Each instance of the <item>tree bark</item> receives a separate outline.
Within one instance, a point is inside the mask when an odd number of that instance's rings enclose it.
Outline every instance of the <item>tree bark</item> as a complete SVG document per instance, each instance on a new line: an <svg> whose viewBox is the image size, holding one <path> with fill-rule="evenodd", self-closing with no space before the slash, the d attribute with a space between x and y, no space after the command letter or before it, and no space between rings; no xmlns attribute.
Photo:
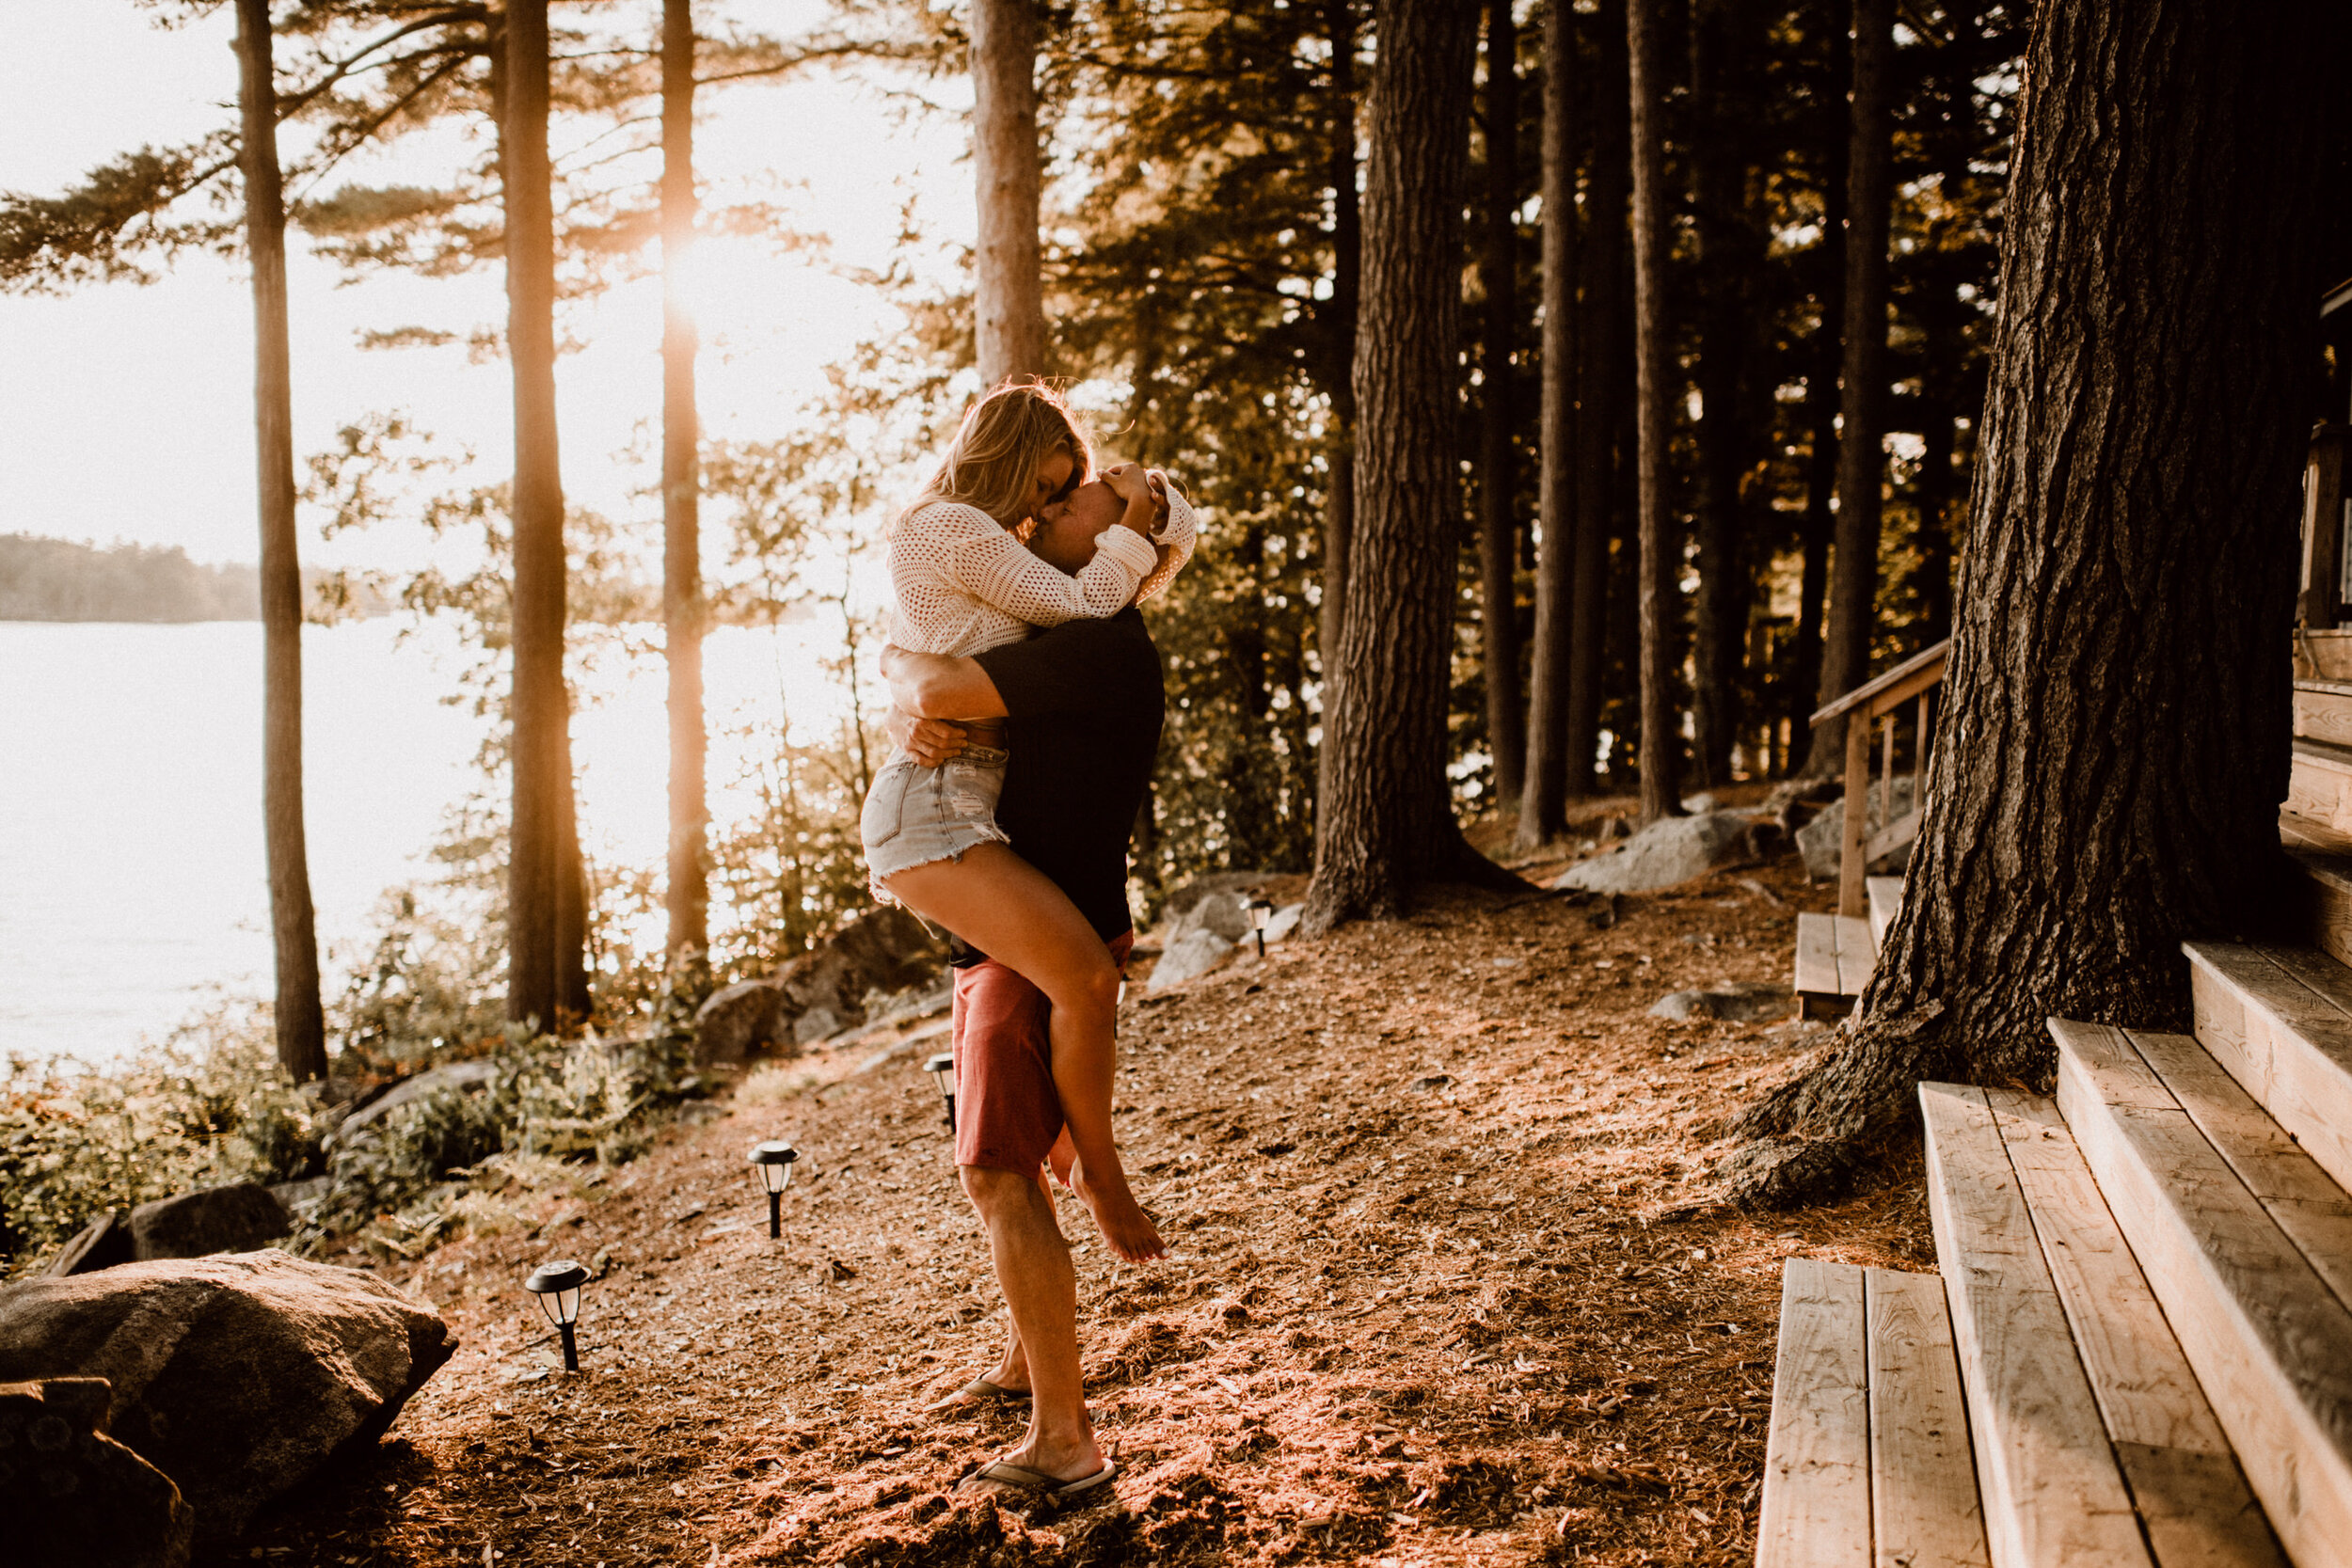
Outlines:
<svg viewBox="0 0 2352 1568"><path fill-rule="evenodd" d="M1574 119L1575 21L1572 0L1548 0L1543 20L1541 406L1539 416L1539 538L1528 733L1528 765L1516 832L1521 850L1534 848L1564 832L1570 768L1566 703L1575 578L1576 306L1577 214Z"/></svg>
<svg viewBox="0 0 2352 1568"><path fill-rule="evenodd" d="M1891 181L1889 91L1893 51L1893 0L1854 0L1844 320L1835 547L1818 703L1825 705L1867 679L1875 610L1884 467L1889 214ZM1806 772L1834 772L1845 752L1845 722L1839 719L1811 729L1812 748Z"/></svg>
<svg viewBox="0 0 2352 1568"><path fill-rule="evenodd" d="M1359 313L1361 232L1357 156L1357 27L1353 0L1325 0L1326 27L1331 47L1329 154L1333 209L1331 238L1333 269L1323 380L1331 406L1331 436L1327 449L1329 487L1326 503L1318 640L1323 740L1317 755L1318 822L1322 802L1329 800L1330 742L1341 696L1340 651L1345 619L1345 588L1355 513L1354 436L1356 410L1352 371Z"/></svg>
<svg viewBox="0 0 2352 1568"><path fill-rule="evenodd" d="M663 166L660 196L664 275L662 480L664 550L663 600L669 744L666 955L672 967L702 965L707 953L707 815L702 644L706 611L699 567L698 419L695 366L699 331L685 293L683 270L693 241L697 212L692 149L695 39L690 0L664 0L661 49Z"/></svg>
<svg viewBox="0 0 2352 1568"><path fill-rule="evenodd" d="M1041 376L1047 368L1039 233L1041 175L1035 74L1041 30L1037 0L973 0L971 62L975 92L973 146L978 199L978 244L976 258L976 328L977 366L985 387L1009 378Z"/></svg>
<svg viewBox="0 0 2352 1568"><path fill-rule="evenodd" d="M1699 579L1693 620L1693 761L1698 784L1710 788L1730 784L1733 748L1742 721L1742 676L1752 578L1746 548L1741 480L1753 460L1748 371L1755 319L1749 282L1763 271L1763 255L1746 214L1747 174L1742 130L1748 121L1747 62L1760 53L1753 22L1757 12L1746 0L1700 0L1692 10L1691 67L1692 112L1697 119L1691 159L1701 330L1697 376L1703 413L1698 436L1696 536Z"/></svg>
<svg viewBox="0 0 2352 1568"><path fill-rule="evenodd" d="M1818 767L1819 777L1835 770L1836 756L1812 752L1809 721L1821 680L1823 626L1835 523L1833 500L1838 459L1837 381L1842 357L1850 130L1841 93L1824 93L1828 104L1821 128L1821 237L1813 259L1819 315L1806 383L1805 409L1810 434L1804 510L1799 527L1802 554L1799 604L1786 695L1792 765ZM1851 31L1842 20L1831 28L1828 80L1843 84L1851 76Z"/></svg>
<svg viewBox="0 0 2352 1568"><path fill-rule="evenodd" d="M1517 30L1511 0L1488 0L1486 115L1486 230L1480 271L1483 289L1483 421L1480 451L1480 550L1482 587L1482 643L1487 729L1496 797L1503 810L1515 811L1524 785L1527 743L1519 671L1520 654L1518 616L1515 432L1518 421L1517 371L1513 362L1518 337L1517 202L1518 186Z"/></svg>
<svg viewBox="0 0 2352 1568"><path fill-rule="evenodd" d="M245 221L255 311L255 393L261 595L264 647L264 829L275 960L274 1032L278 1063L297 1084L323 1079L327 1069L312 900L308 875L304 800L301 649L302 598L296 524L283 192L278 149L272 32L267 0L237 0Z"/></svg>
<svg viewBox="0 0 2352 1568"><path fill-rule="evenodd" d="M1640 797L1644 823L1681 814L1678 790L1681 740L1673 683L1681 661L1680 542L1670 505L1670 401L1675 384L1665 290L1668 245L1662 121L1664 94L1658 0L1633 0L1628 9L1635 285L1637 450L1640 569L1639 584Z"/></svg>
<svg viewBox="0 0 2352 1568"><path fill-rule="evenodd" d="M1617 456L1626 424L1628 339L1625 306L1630 162L1626 0L1600 0L1595 18L1597 69L1591 102L1594 131L1585 207L1580 345L1571 651L1567 700L1566 780L1571 799L1595 790L1601 710L1608 666L1612 519L1617 504Z"/></svg>
<svg viewBox="0 0 2352 1568"><path fill-rule="evenodd" d="M1414 884L1441 879L1510 878L1467 847L1454 818L1446 769L1457 506L1453 453L1466 131L1476 41L1476 11L1447 0L1382 0L1375 22L1380 44L1370 98L1359 319L1355 349L1357 529L1350 552L1339 663L1345 696L1327 731L1328 789L1318 822L1316 867L1303 925L1316 934L1352 918L1400 914Z"/></svg>
<svg viewBox="0 0 2352 1568"><path fill-rule="evenodd" d="M2316 354L2317 248L2305 243L2320 219L2330 71L2344 40L2334 13L2171 0L2131 6L2074 2L2036 10L2009 198L1984 435L1930 813L1908 871L1903 905L1841 1051L1742 1118L1751 1143L1724 1169L1729 1195L1750 1205L1787 1203L1831 1192L1879 1140L1908 1126L1919 1080L2047 1082L2054 1065L2047 1017L2169 1030L2189 1022L2182 940L2263 931L2280 897L2277 812L2289 770L2291 627L2308 372Z"/></svg>
<svg viewBox="0 0 2352 1568"><path fill-rule="evenodd" d="M555 403L554 285L551 191L548 146L548 83L547 0L512 0L505 10L501 145L505 209L509 350L512 372L514 429L512 643L512 810L508 909L510 1019L554 1032L577 956L562 953L572 860L567 698L563 664L565 629L566 567Z"/></svg>

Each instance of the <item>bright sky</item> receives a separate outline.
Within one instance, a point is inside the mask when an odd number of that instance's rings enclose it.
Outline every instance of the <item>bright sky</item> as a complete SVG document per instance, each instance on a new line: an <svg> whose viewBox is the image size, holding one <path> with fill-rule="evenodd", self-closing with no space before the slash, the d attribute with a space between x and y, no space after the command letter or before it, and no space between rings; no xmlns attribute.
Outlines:
<svg viewBox="0 0 2352 1568"><path fill-rule="evenodd" d="M0 298L0 531L178 545L202 562L255 558L249 296L242 264L194 258L155 286L99 285L63 298ZM0 190L54 194L92 165L142 143L176 143L233 119L236 73L228 8L202 24L165 33L128 0L0 0L9 40L0 70ZM907 125L881 94L821 76L705 94L696 152L707 202L761 190L835 239L840 264L881 265L911 196L930 233L961 239L975 227L961 115L931 115ZM469 365L463 346L362 353L358 332L415 325L464 333L504 321L502 279L495 270L447 281L378 274L347 288L294 237L291 270L296 457L327 446L338 427L372 411L405 410L419 426L476 451L485 481L508 467L509 389L504 362ZM707 253L701 406L710 435L752 438L787 434L794 406L820 387L822 366L890 319L866 290L809 266L739 245ZM658 288L650 283L624 287L580 308L562 327L589 346L562 362L559 389L566 493L575 501L616 516L646 515L642 476L618 458L660 405ZM416 565L426 552L421 535L381 531L325 544L306 526L305 559L326 564ZM743 1L738 12L787 36L822 13L814 0ZM399 162L354 163L351 180L437 182L431 150L421 146ZM658 0L632 0L605 13L642 12L649 39L659 15Z"/></svg>

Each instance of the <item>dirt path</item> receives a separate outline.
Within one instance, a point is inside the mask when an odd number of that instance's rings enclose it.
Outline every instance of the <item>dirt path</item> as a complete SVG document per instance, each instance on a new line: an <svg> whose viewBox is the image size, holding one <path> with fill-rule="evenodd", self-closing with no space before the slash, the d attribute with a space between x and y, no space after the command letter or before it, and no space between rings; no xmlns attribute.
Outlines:
<svg viewBox="0 0 2352 1568"><path fill-rule="evenodd" d="M1788 860L1620 902L1614 925L1597 928L1593 907L1467 895L1232 967L1122 1014L1121 1139L1176 1255L1149 1270L1115 1265L1074 1210L1090 1398L1122 1466L1116 1497L1052 1518L947 1494L961 1471L1014 1440L1013 1418L928 1420L918 1405L992 1362L998 1327L985 1250L955 1183L937 1101L914 1053L859 1075L823 1059L768 1070L635 1164L584 1186L564 1176L504 1200L524 1221L386 1271L445 1305L467 1347L404 1414L393 1443L304 1506L276 1513L239 1553L317 1563L1736 1563L1751 1560L1782 1258L1800 1252L1920 1270L1932 1255L1915 1165L1842 1206L1761 1223L1717 1212L1668 1218L1699 1194L1722 1118L1805 1059L1790 1027L1657 1021L1645 1009L1665 991L1724 979L1786 979L1795 906L1824 907ZM532 1261L557 1254L601 1259L580 1327L585 1371L563 1376L518 1281ZM743 1151L780 1134L807 1151L772 1243Z"/></svg>

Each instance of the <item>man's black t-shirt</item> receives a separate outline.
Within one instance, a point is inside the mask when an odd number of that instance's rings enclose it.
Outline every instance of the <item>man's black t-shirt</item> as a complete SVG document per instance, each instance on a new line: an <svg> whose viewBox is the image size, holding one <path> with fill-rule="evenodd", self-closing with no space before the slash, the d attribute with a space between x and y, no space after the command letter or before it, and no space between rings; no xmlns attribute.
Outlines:
<svg viewBox="0 0 2352 1568"><path fill-rule="evenodd" d="M975 657L1006 703L1010 760L996 816L1014 850L1060 887L1106 942L1131 928L1133 920L1126 891L1128 840L1149 786L1162 728L1165 703L1159 657L1139 613L1132 607L1107 619L1079 619Z"/></svg>

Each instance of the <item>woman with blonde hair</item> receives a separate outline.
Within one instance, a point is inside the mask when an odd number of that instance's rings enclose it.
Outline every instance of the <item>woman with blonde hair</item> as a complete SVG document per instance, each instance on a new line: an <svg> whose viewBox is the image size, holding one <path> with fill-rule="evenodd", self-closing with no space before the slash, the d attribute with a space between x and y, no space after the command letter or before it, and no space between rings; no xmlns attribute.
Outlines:
<svg viewBox="0 0 2352 1568"><path fill-rule="evenodd" d="M1152 473L1128 464L1100 476L1123 504L1121 516L1096 538L1093 557L1071 576L1028 550L1022 533L1044 507L1077 489L1091 467L1090 447L1062 398L1042 385L1005 384L970 408L934 478L893 523L889 535L892 645L911 653L965 657L1020 641L1034 627L1113 615L1166 585L1191 554L1196 519L1179 493L1163 505ZM1104 940L1062 890L1012 851L993 816L1009 759L1001 720L971 721L964 751L934 768L895 750L867 794L860 827L873 892L940 926L1032 982L1049 999L1053 1070L1074 1160L1068 1177L1116 1253L1133 1261L1160 1256L1165 1247L1130 1191L1112 1139L1109 1085L1120 973Z"/></svg>

